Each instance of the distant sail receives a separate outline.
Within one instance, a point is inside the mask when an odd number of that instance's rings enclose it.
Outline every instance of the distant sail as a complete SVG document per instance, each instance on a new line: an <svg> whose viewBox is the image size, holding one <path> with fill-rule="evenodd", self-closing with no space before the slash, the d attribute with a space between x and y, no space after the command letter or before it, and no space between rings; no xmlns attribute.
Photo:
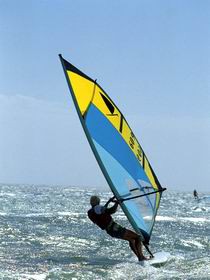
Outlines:
<svg viewBox="0 0 210 280"><path fill-rule="evenodd" d="M97 82L92 79L82 72L59 55L76 109L90 145L100 167L114 195L120 202L121 207L135 231L141 236L145 244L149 244L149 242L162 193L165 188L162 188L143 150L123 115L118 108Z"/></svg>

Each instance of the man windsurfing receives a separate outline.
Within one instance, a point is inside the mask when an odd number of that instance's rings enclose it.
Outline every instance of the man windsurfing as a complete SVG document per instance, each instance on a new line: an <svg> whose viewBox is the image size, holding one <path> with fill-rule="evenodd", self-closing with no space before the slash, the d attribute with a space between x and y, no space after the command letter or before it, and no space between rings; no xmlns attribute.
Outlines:
<svg viewBox="0 0 210 280"><path fill-rule="evenodd" d="M111 215L113 214L117 211L118 205L119 204L117 200L113 198L109 199L107 203L104 206L100 205L100 198L97 196L91 196L90 201L91 206L92 206L90 210L89 208L88 215L89 219L103 230L107 230L105 231L112 237L127 240L131 249L135 254L137 257L139 261L147 260L149 258L147 258L143 255L142 248L142 243L139 235L132 231L123 227L114 221ZM114 205L112 207L108 208L108 206L110 202L114 202Z"/></svg>
<svg viewBox="0 0 210 280"><path fill-rule="evenodd" d="M196 190L197 189L194 189L193 194L195 199L198 199L198 194Z"/></svg>

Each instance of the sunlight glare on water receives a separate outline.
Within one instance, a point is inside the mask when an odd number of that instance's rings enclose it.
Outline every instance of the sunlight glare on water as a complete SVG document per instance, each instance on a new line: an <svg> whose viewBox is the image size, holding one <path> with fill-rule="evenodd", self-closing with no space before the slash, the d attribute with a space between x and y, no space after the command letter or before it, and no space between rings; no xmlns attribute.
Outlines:
<svg viewBox="0 0 210 280"><path fill-rule="evenodd" d="M78 187L62 187L15 185L0 185L0 279L35 279L39 280L50 279L155 279L210 279L210 239L210 202L206 199L195 201L191 193L183 193L168 191L164 193L162 201L156 220L151 241L151 248L153 252L163 251L170 252L171 258L164 266L156 267L150 265L142 266L138 263L137 259L130 250L126 241L111 238L103 231L98 228L88 220L86 212L89 208L89 199L92 194L100 194L103 204L112 196L111 192L97 190ZM131 227L121 209L114 216L115 220L127 227Z"/></svg>

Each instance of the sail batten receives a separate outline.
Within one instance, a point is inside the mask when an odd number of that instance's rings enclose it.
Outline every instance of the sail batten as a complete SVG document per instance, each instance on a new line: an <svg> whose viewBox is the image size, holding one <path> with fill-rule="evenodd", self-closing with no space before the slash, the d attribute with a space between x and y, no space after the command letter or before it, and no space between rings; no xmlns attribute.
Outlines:
<svg viewBox="0 0 210 280"><path fill-rule="evenodd" d="M143 150L125 118L118 108L108 95L97 82L89 77L66 60L60 55L60 58L75 106L89 143L101 169L115 197L119 200L122 209L136 232L141 235L144 242L148 244L149 242L160 201L162 191L164 190L161 186Z"/></svg>

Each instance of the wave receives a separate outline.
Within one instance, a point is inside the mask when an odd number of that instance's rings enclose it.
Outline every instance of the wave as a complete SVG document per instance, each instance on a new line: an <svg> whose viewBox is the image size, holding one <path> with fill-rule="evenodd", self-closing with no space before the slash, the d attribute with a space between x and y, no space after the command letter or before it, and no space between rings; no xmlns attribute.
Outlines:
<svg viewBox="0 0 210 280"><path fill-rule="evenodd" d="M210 222L210 219L199 217L198 218L192 217L180 217L179 220L192 222L195 223L201 223Z"/></svg>
<svg viewBox="0 0 210 280"><path fill-rule="evenodd" d="M186 221L196 223L209 223L210 221L210 219L201 217L180 217L164 216L156 216L156 221L168 221L173 222L182 221ZM149 220L150 219L149 217L145 217L145 219Z"/></svg>
<svg viewBox="0 0 210 280"><path fill-rule="evenodd" d="M177 219L173 217L167 216L156 216L156 221L173 221L173 222L177 221Z"/></svg>
<svg viewBox="0 0 210 280"><path fill-rule="evenodd" d="M17 195L15 193L3 192L1 194L0 192L0 197L3 197L7 196L11 197L15 197Z"/></svg>
<svg viewBox="0 0 210 280"><path fill-rule="evenodd" d="M181 240L181 241L185 246L192 247L192 246L200 248L204 248L205 246L199 242L195 240Z"/></svg>

